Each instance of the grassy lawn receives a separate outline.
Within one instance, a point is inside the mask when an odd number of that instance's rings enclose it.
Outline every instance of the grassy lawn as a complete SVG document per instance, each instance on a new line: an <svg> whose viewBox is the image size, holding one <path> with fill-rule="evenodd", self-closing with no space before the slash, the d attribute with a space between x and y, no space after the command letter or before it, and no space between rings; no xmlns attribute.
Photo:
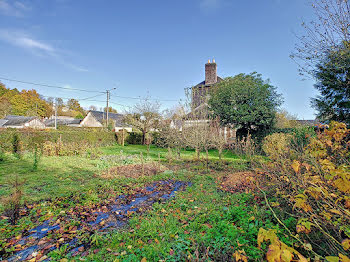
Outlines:
<svg viewBox="0 0 350 262"><path fill-rule="evenodd" d="M258 249L256 240L259 227L276 229L280 237L287 244L291 244L283 231L278 227L261 199L250 193L228 193L218 190L218 180L227 173L246 169L245 160L228 151L224 152L223 158L227 164L219 168L216 163L208 174L204 164L193 162L194 151L181 151L182 159L169 164L166 159L167 149L152 147L147 157L147 147L130 145L124 147L118 146L99 148L99 155L60 157L42 157L37 170L33 171L33 157L27 153L20 160L8 154L6 160L0 164L0 197L8 196L11 192L11 187L8 182L17 175L24 182L23 187L24 199L31 207L15 226L10 225L5 219L0 220L0 239L22 238L27 229L33 228L46 220L66 219L65 215L74 209L81 210L104 203L113 196L133 194L133 188L143 187L154 181L166 180L187 181L192 184L185 191L177 192L175 197L167 201L156 202L149 210L131 215L127 227L107 233L89 232L75 233L87 250L85 253L72 257L65 245L57 245L60 247L46 255L54 261L62 261L61 259L92 261L142 261L158 261L162 259L168 261L198 260L203 261L232 261L234 252L244 251L249 261L261 261L265 251ZM111 167L140 163L140 151L148 161L157 160L159 152L162 163L171 169L157 175L135 178L117 177L113 179L104 179L100 175ZM0 256L7 256L16 249L3 243L0 247ZM218 163L218 153L212 149L209 155L211 162ZM65 228L71 228L80 222L69 216L69 224ZM295 221L292 219L284 222L293 228Z"/></svg>
<svg viewBox="0 0 350 262"><path fill-rule="evenodd" d="M104 154L111 155L118 154L122 151L124 153L134 155L140 155L141 151L144 156L148 156L157 161L159 153L161 159L167 159L168 152L168 148L160 148L153 145L150 147L149 154L146 146L140 145L129 145L123 147L119 145L114 146L101 148L101 150ZM224 150L222 155L222 159L228 161L242 160L242 158L234 154L228 150ZM195 150L181 150L181 158L184 160L191 160L195 158ZM212 160L219 160L219 155L217 150L209 150L209 158ZM201 158L205 158L205 154L203 151L200 155Z"/></svg>

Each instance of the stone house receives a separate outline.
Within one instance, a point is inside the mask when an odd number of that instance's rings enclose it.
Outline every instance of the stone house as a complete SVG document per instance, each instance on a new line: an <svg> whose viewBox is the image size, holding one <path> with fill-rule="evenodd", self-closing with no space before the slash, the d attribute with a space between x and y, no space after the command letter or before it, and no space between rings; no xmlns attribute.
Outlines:
<svg viewBox="0 0 350 262"><path fill-rule="evenodd" d="M217 76L217 65L214 59L211 61L209 60L205 65L205 80L192 87L191 94L192 92L192 102L191 104L192 110L196 111L197 110L205 105L207 105L207 102L209 98L210 91L215 85L223 80L221 77Z"/></svg>
<svg viewBox="0 0 350 262"><path fill-rule="evenodd" d="M81 127L103 127L106 120L106 112L96 111L90 110L84 118L79 125ZM108 114L109 120L113 120L114 124L114 128L115 132L117 132L123 129L124 129L128 132L132 132L132 127L131 127L124 122L124 115L115 113L110 113Z"/></svg>
<svg viewBox="0 0 350 262"><path fill-rule="evenodd" d="M217 84L224 80L217 75L217 65L214 59L211 61L210 59L205 65L205 80L196 85L192 87L191 92L191 112L185 116L181 129L182 127L191 126L192 122L198 123L198 121L209 124L210 126L211 120L207 119L208 113L208 101L210 97L210 93L212 89ZM221 130L227 140L231 139L235 139L236 135L236 129L231 127L222 127ZM173 123L174 126L179 126L179 123Z"/></svg>

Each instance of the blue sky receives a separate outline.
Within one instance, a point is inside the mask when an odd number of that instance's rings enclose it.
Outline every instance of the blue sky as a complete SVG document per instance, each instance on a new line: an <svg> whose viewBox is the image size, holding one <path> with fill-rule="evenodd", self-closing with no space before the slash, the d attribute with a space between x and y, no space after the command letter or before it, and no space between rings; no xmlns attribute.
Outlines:
<svg viewBox="0 0 350 262"><path fill-rule="evenodd" d="M272 84L278 87L278 91L283 94L285 102L283 107L301 119L314 119L314 112L310 105L310 98L316 95L312 80L303 80L298 74L296 65L289 57L297 40L294 33L300 33L302 19L311 19L313 14L311 8L305 0L149 0L108 1L86 0L50 0L46 1L32 0L0 0L0 76L33 82L83 89L103 91L117 86L111 95L111 101L120 105L112 104L120 111L138 101L115 96L140 97L149 96L166 100L177 100L184 99L184 88L195 85L204 79L204 63L214 57L218 65L218 74L222 77L255 71L270 79ZM35 88L43 95L83 99L96 94L34 86L0 80L10 88L27 89ZM81 101L83 106L95 105L99 107L104 106L103 102ZM163 107L172 107L178 103L174 101L162 101ZM94 99L103 101L106 97L102 95Z"/></svg>

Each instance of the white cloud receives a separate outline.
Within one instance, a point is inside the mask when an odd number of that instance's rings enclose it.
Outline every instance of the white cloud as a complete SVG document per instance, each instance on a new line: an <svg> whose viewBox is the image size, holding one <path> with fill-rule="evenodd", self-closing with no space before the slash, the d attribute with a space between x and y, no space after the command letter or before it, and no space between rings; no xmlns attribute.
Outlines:
<svg viewBox="0 0 350 262"><path fill-rule="evenodd" d="M0 30L0 39L4 40L13 45L15 45L24 48L30 49L36 51L42 51L47 53L48 54L52 54L56 53L56 51L52 46L48 44L34 39L25 33L7 30Z"/></svg>
<svg viewBox="0 0 350 262"><path fill-rule="evenodd" d="M0 13L4 14L5 15L10 16L21 17L25 15L23 14L31 9L31 8L23 3L24 2L16 1L0 0Z"/></svg>
<svg viewBox="0 0 350 262"><path fill-rule="evenodd" d="M75 65L69 62L67 62L65 57L63 54L68 52L64 52L43 41L37 40L28 34L23 32L21 32L14 30L4 30L0 29L0 39L10 44L27 50L38 56L43 57L48 57L65 66L79 72L88 72L87 69L80 66Z"/></svg>

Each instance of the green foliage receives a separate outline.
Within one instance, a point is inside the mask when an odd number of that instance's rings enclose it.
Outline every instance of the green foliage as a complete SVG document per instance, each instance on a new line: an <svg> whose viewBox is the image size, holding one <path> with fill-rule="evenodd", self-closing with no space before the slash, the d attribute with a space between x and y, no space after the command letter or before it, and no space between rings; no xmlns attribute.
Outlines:
<svg viewBox="0 0 350 262"><path fill-rule="evenodd" d="M316 81L315 87L320 93L321 95L312 100L313 107L318 111L318 116L321 120L326 121L332 120L345 122L350 126L350 87L349 83L350 79L350 43L344 42L343 46L333 51L329 51L325 59L317 65L314 74Z"/></svg>
<svg viewBox="0 0 350 262"><path fill-rule="evenodd" d="M218 116L223 125L233 125L244 130L251 133L253 129L258 130L264 130L273 126L277 109L282 103L281 95L276 92L276 87L274 87L267 81L263 80L261 74L253 73L248 75L242 74L227 78L216 86L213 90L209 103L211 109L217 118Z"/></svg>
<svg viewBox="0 0 350 262"><path fill-rule="evenodd" d="M33 166L33 171L36 171L38 168L38 166L41 154L40 149L39 151L38 147L35 147L34 152L34 156L33 154L34 159Z"/></svg>
<svg viewBox="0 0 350 262"><path fill-rule="evenodd" d="M56 130L42 130L24 129L18 130L6 129L0 130L0 143L5 151L12 152L14 153L14 145L16 145L16 151L24 150L33 150L35 143L41 147L43 146L44 142L48 141L49 142L55 143L60 140L63 143L68 143L66 144L74 143L78 144L81 143L85 145L92 146L105 146L112 145L116 143L116 138L115 133L111 131L98 129L88 128L71 128L66 127Z"/></svg>
<svg viewBox="0 0 350 262"><path fill-rule="evenodd" d="M140 145L142 144L142 140L143 136L141 132L131 132L127 134L129 135L128 136L126 140L127 143L133 145Z"/></svg>
<svg viewBox="0 0 350 262"><path fill-rule="evenodd" d="M0 147L0 162L4 162L5 160L5 156L6 158L5 153L1 146Z"/></svg>
<svg viewBox="0 0 350 262"><path fill-rule="evenodd" d="M15 132L12 137L12 152L15 156L19 158L21 153L21 149L20 140L19 136L17 132Z"/></svg>
<svg viewBox="0 0 350 262"><path fill-rule="evenodd" d="M243 251L249 261L261 261L264 254L258 247L256 241L260 225L281 231L273 224L270 213L262 206L258 207L252 195L246 194L228 194L218 191L212 176L201 176L190 180L195 183L184 192L178 193L174 199L165 203L155 204L150 212L133 217L130 221L130 227L112 234L106 238L99 239L99 243L94 244L92 248L100 250L100 252L89 256L89 260L112 261L111 254L117 255L113 258L122 261L140 261L144 259L148 261L157 261L161 259L167 261L233 261L233 254L238 251Z"/></svg>

